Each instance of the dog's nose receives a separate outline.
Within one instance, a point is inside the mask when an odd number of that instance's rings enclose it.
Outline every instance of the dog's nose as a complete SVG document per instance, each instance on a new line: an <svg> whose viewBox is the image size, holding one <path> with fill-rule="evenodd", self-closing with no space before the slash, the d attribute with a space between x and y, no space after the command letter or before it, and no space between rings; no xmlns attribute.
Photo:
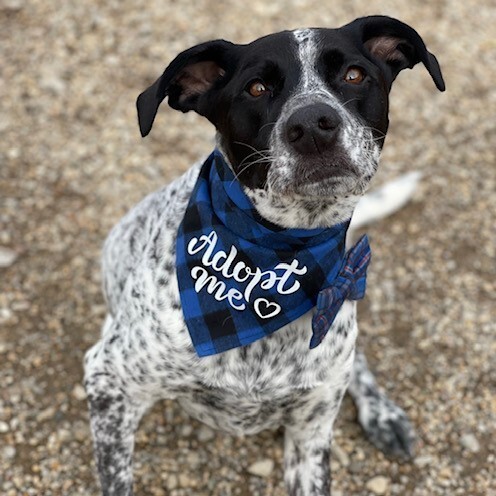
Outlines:
<svg viewBox="0 0 496 496"><path fill-rule="evenodd" d="M338 133L338 129L342 121L336 110L326 104L320 103L316 103L311 105L299 108L289 117L286 123L286 136L289 143L296 151L302 154L307 154L322 153L335 142Z"/></svg>

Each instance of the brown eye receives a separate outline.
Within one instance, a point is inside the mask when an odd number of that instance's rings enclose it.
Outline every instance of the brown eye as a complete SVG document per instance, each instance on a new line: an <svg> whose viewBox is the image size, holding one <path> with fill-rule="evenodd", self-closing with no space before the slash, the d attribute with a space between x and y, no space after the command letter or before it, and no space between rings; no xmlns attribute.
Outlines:
<svg viewBox="0 0 496 496"><path fill-rule="evenodd" d="M261 81L257 80L258 81L253 81L248 87L248 91L252 97L258 97L269 91L269 90Z"/></svg>
<svg viewBox="0 0 496 496"><path fill-rule="evenodd" d="M358 67L349 67L344 78L345 82L352 84L358 84L362 82L364 80L365 76L364 71Z"/></svg>

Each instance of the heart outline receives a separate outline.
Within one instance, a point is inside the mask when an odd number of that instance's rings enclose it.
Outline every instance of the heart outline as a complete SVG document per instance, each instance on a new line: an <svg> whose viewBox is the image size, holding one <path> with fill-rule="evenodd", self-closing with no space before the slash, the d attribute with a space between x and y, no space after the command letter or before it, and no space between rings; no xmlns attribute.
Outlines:
<svg viewBox="0 0 496 496"><path fill-rule="evenodd" d="M257 298L254 302L254 309L256 313L259 317L263 319L267 319L275 316L279 314L281 310L281 306L278 304L274 302L270 302L270 301L264 298ZM265 303L267 309L271 307L277 307L272 312L265 315L262 315L261 311L260 310L260 305L261 303Z"/></svg>

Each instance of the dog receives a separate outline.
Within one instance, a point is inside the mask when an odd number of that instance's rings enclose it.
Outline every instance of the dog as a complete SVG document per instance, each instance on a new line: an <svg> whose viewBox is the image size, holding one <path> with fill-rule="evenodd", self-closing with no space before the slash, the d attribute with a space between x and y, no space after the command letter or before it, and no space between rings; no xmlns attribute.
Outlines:
<svg viewBox="0 0 496 496"><path fill-rule="evenodd" d="M178 279L178 233L192 196L203 170L201 161L169 185L145 198L118 223L105 242L103 253L103 285L108 311L100 339L85 355L85 380L98 471L103 495L132 495L132 460L135 431L143 414L153 403L164 398L175 399L192 416L213 427L235 434L251 434L283 426L285 430L284 451L284 480L290 496L329 495L331 484L329 463L333 424L346 390L350 393L357 407L359 421L369 439L388 455L412 457L415 435L404 412L380 392L363 354L354 350L357 337L356 302L345 298L320 345L309 349L315 307L310 309L278 330L250 343L200 356L193 345L183 307L191 301L182 299ZM227 173L247 198L258 221L274 230L327 230L349 221L376 171L388 126L388 95L398 72L422 62L440 92L446 89L438 62L413 27L384 15L360 18L338 29L310 28L271 34L243 46L219 39L200 44L177 55L159 79L138 97L137 106L141 135L146 136L151 130L159 105L167 96L170 107L183 112L194 111L208 119L216 128L217 157L225 162ZM213 277L199 286L198 294L218 294L220 265L214 272L200 267L195 276ZM192 254L217 241L211 236L194 238L187 247ZM245 308L241 292L231 291L229 303L238 309ZM285 291L283 276L271 274L264 281ZM247 276L255 278L258 269L239 261ZM372 199L354 223L363 224ZM229 256L239 253L233 242ZM214 321L214 331L226 322Z"/></svg>

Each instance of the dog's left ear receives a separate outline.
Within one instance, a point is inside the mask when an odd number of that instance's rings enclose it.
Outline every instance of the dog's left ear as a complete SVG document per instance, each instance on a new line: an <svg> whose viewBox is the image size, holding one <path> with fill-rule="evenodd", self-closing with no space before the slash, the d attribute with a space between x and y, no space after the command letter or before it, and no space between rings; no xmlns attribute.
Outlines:
<svg viewBox="0 0 496 496"><path fill-rule="evenodd" d="M159 106L166 96L168 96L168 103L172 108L185 112L192 110L198 111L198 99L211 89L225 75L231 60L230 55L236 45L224 40L213 40L193 47L179 54L169 65L158 79L138 97L137 102L138 117L141 134L144 138L150 132Z"/></svg>
<svg viewBox="0 0 496 496"><path fill-rule="evenodd" d="M392 83L400 71L407 68L413 68L417 63L422 62L432 78L437 88L441 91L445 91L445 85L439 64L435 56L428 51L421 37L413 28L398 20L385 16L370 16L368 17L360 18L345 26L344 29L351 30L353 34L361 37L360 41L371 55L385 63L390 72Z"/></svg>

